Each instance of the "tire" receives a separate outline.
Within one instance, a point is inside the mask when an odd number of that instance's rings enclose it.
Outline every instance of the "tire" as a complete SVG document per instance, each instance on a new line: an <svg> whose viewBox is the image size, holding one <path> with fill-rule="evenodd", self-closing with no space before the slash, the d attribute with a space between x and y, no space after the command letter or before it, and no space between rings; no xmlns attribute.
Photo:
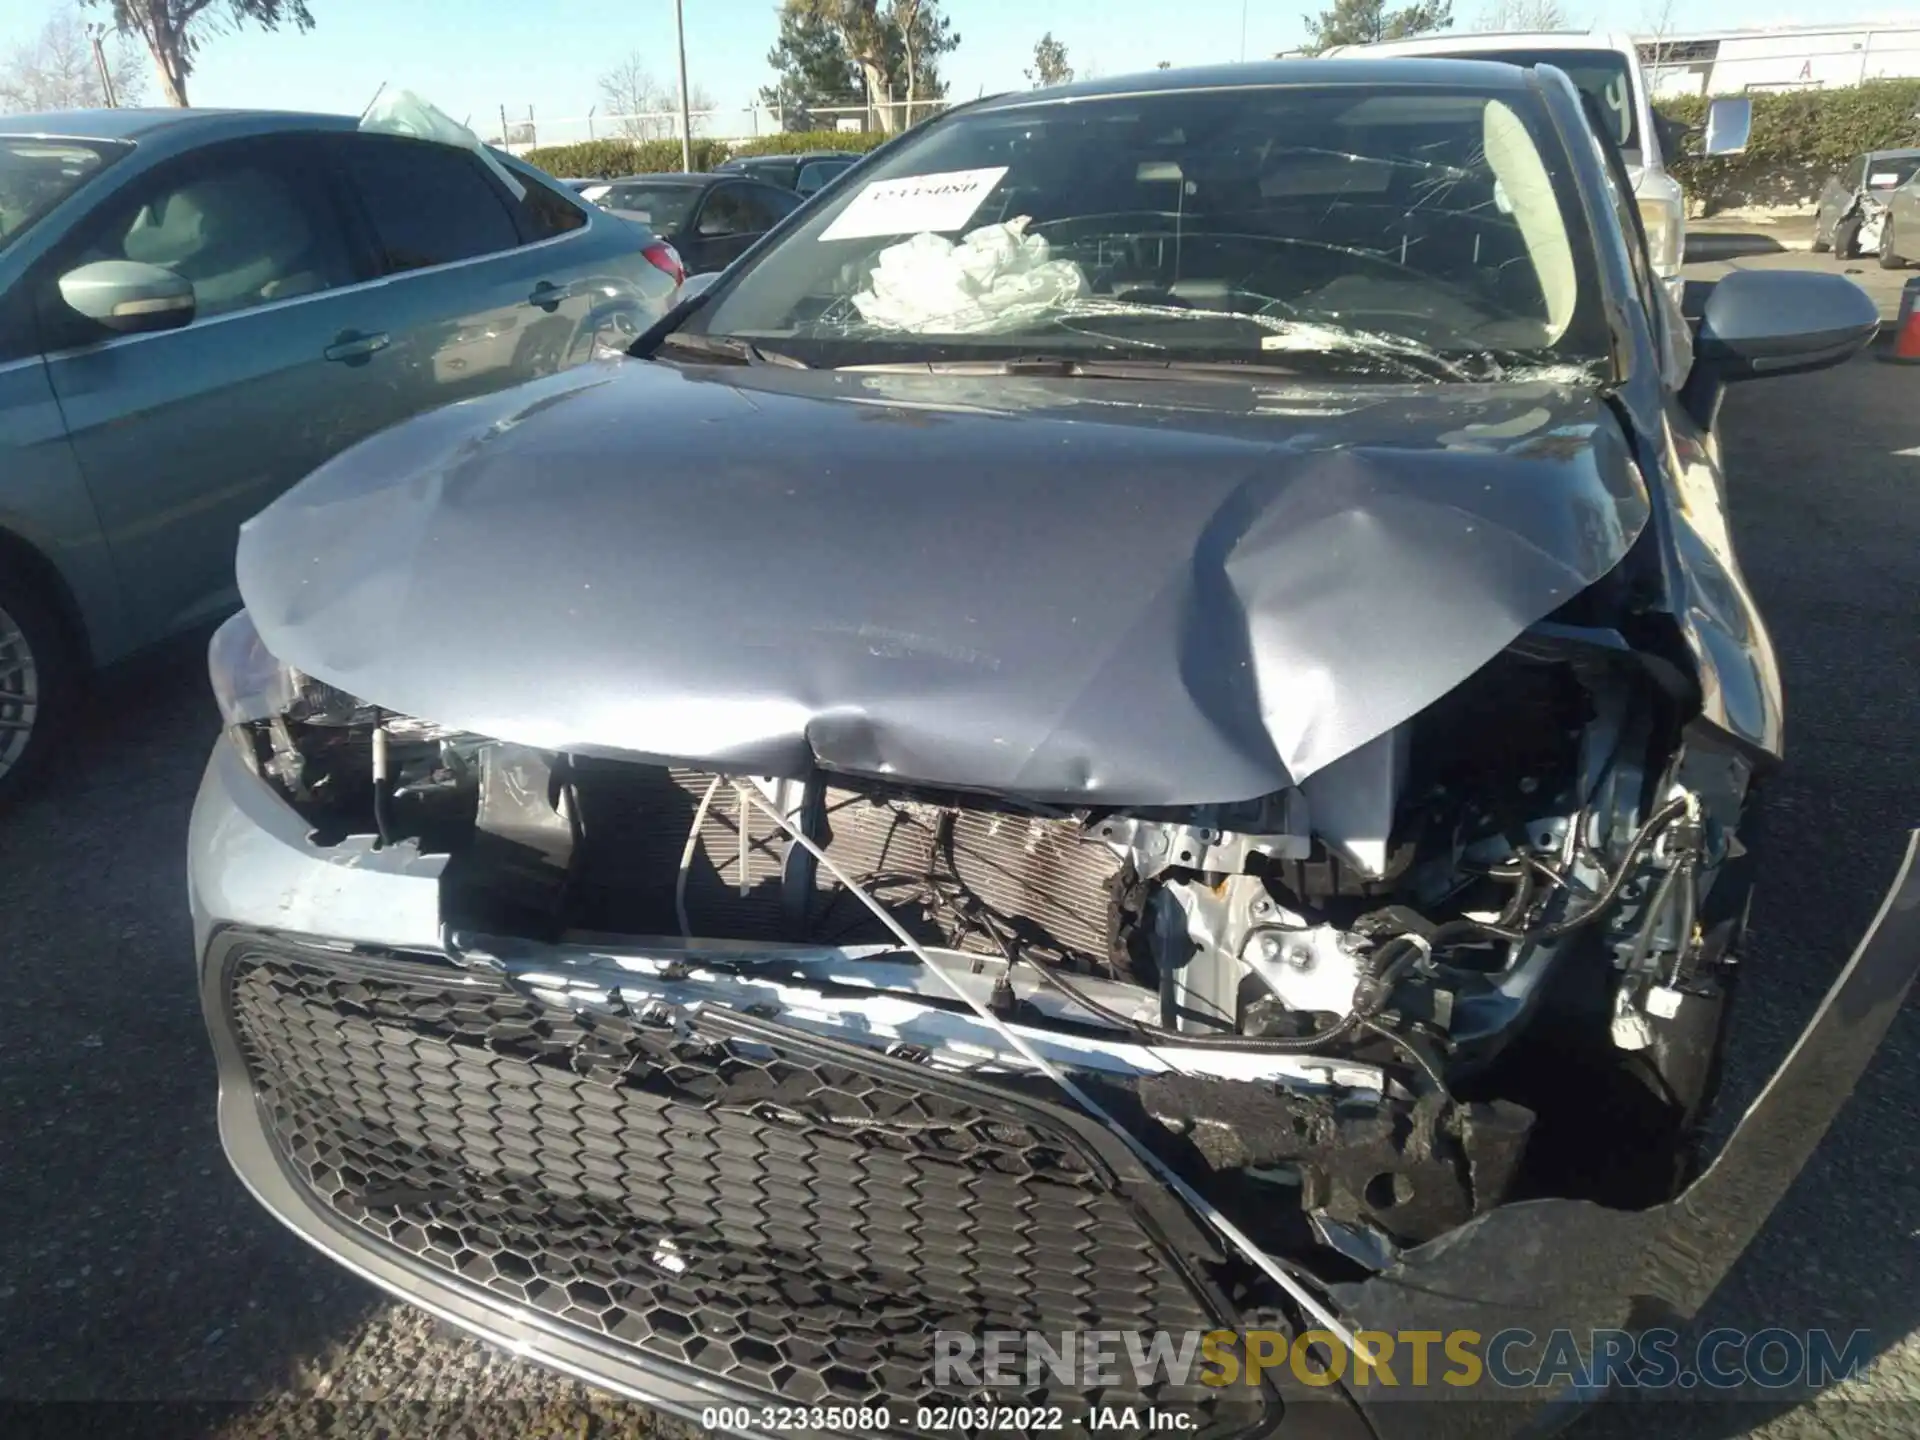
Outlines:
<svg viewBox="0 0 1920 1440"><path fill-rule="evenodd" d="M1858 258L1858 246L1857 241L1860 225L1857 215L1837 222L1832 237L1831 248L1836 257L1842 260L1850 260Z"/></svg>
<svg viewBox="0 0 1920 1440"><path fill-rule="evenodd" d="M42 774L68 724L83 683L83 669L69 630L57 610L20 575L0 570L0 810L29 789Z"/></svg>
<svg viewBox="0 0 1920 1440"><path fill-rule="evenodd" d="M1888 214L1883 224L1878 257L1878 266L1884 270L1896 270L1904 267L1905 262L1895 248L1895 235L1892 215Z"/></svg>

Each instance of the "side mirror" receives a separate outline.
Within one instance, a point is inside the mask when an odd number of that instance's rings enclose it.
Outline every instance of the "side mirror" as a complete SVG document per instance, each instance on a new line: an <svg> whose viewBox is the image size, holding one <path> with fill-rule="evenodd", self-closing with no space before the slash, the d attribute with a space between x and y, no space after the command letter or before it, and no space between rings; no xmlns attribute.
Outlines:
<svg viewBox="0 0 1920 1440"><path fill-rule="evenodd" d="M1695 128L1655 108L1652 113L1654 127L1662 155L1669 163L1683 156L1689 139L1695 132Z"/></svg>
<svg viewBox="0 0 1920 1440"><path fill-rule="evenodd" d="M73 310L116 332L134 334L181 328L195 317L195 296L191 283L166 268L128 260L106 260L83 265L63 274L57 284L63 300Z"/></svg>
<svg viewBox="0 0 1920 1440"><path fill-rule="evenodd" d="M1710 101L1702 154L1709 156L1743 154L1749 143L1752 121L1752 101L1745 97L1720 97Z"/></svg>
<svg viewBox="0 0 1920 1440"><path fill-rule="evenodd" d="M702 295L720 279L721 271L707 271L696 274L688 275L684 280L676 296L676 303L682 303Z"/></svg>
<svg viewBox="0 0 1920 1440"><path fill-rule="evenodd" d="M1823 272L1787 270L1736 270L1716 282L1705 303L1695 345L1695 369L1723 382L1818 370L1843 363L1861 350L1874 336L1879 326L1878 306L1861 288L1842 276Z"/></svg>

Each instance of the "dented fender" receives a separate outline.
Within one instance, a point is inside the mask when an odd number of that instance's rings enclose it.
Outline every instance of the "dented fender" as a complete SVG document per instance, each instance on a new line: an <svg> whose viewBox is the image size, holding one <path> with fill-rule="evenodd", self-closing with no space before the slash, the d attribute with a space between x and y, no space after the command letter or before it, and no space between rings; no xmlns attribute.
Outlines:
<svg viewBox="0 0 1920 1440"><path fill-rule="evenodd" d="M1905 859L1875 919L1786 1056L1716 1155L1673 1201L1641 1212L1611 1210L1586 1201L1546 1198L1503 1205L1424 1245L1404 1252L1392 1267L1364 1282L1334 1287L1335 1300L1355 1329L1387 1332L1526 1329L1541 1337L1554 1330L1641 1329L1691 1320L1749 1246L1852 1094L1920 972L1920 830L1910 836ZM1355 1392L1383 1440L1538 1433L1540 1418L1573 1409L1557 1402L1570 1397L1446 1385L1436 1377L1429 1385ZM1452 1403L1404 1405L1405 1400Z"/></svg>

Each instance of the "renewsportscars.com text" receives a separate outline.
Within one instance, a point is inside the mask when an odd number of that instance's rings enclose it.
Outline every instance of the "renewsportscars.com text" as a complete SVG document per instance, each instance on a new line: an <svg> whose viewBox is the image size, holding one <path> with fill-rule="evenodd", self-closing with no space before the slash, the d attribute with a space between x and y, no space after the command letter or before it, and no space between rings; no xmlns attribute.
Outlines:
<svg viewBox="0 0 1920 1440"><path fill-rule="evenodd" d="M1329 1331L1228 1331L936 1332L933 1381L940 1387L1023 1386L1052 1382L1097 1387L1162 1383L1219 1387L1262 1384L1264 1378L1286 1373L1305 1385L1420 1389L1434 1385L1506 1389L1618 1387L1648 1389L1825 1387L1862 1371L1873 1353L1868 1331L1715 1329L1689 1342L1673 1329L1534 1332L1514 1327L1489 1334L1474 1330L1357 1332L1351 1350Z"/></svg>

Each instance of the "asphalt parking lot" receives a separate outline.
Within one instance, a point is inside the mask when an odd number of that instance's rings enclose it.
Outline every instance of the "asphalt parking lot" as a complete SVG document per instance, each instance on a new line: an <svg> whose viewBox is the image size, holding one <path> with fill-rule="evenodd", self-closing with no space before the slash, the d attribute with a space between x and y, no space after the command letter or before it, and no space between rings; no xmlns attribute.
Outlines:
<svg viewBox="0 0 1920 1440"><path fill-rule="evenodd" d="M188 810L216 725L197 648L185 645L103 682L52 785L0 825L0 942L12 1023L0 1056L4 1184L0 1184L0 1401L105 1399L182 1402L121 1411L130 1433L217 1436L601 1436L651 1433L647 1413L456 1335L319 1258L263 1213L228 1172L213 1130L213 1072L195 1002L182 870ZM1728 1088L1738 1104L1778 1060L1877 906L1920 810L1920 452L1920 443L1920 372L1865 357L1838 371L1750 386L1729 397L1722 430L1738 544L1781 653L1788 689L1790 762L1778 785ZM1704 1325L1867 1328L1878 1358L1865 1376L1825 1395L1610 1404L1579 1427L1582 1438L1880 1435L1920 1431L1920 1004L1910 1004L1838 1125L1703 1319ZM38 1417L70 1434L90 1428L57 1409L13 1412L8 1429ZM1885 306L1904 276L1860 268ZM1756 256L1732 264L1831 264L1814 256Z"/></svg>

